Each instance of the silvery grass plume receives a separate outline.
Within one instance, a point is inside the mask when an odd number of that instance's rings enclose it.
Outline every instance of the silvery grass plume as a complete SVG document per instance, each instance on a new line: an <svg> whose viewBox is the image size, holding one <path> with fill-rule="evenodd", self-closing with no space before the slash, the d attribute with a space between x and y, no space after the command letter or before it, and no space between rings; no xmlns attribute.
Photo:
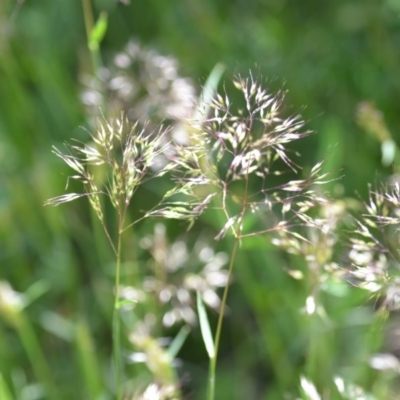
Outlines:
<svg viewBox="0 0 400 400"><path fill-rule="evenodd" d="M146 398L151 398L156 400L181 399L179 384L173 364L173 357L168 350L161 345L166 344L166 340L157 340L147 331L147 327L139 323L134 332L130 332L129 339L136 351L128 356L129 363L145 363L147 367L152 373L153 382L147 388L144 393L149 392L153 397L143 397ZM136 388L144 385L145 381L142 376L134 386ZM133 396L133 398L138 398L138 396ZM148 389L152 386L152 390Z"/></svg>
<svg viewBox="0 0 400 400"><path fill-rule="evenodd" d="M140 185L151 179L160 178L178 166L168 159L171 148L170 143L164 140L169 130L159 126L155 132L146 124L132 123L123 116L110 122L105 120L99 121L94 133L90 133L91 140L89 144L78 142L66 145L68 152L64 153L53 147L53 152L65 162L76 173L68 178L82 181L84 188L84 193L69 193L48 200L45 204L57 206L81 197L87 197L98 218L107 232L104 220L104 214L100 196L107 197L117 212L122 223L121 227L122 231L127 228L123 226L131 200ZM163 201L167 201L170 196L164 196ZM148 212L142 217L144 218L152 214ZM188 218L189 211L184 217Z"/></svg>
<svg viewBox="0 0 400 400"><path fill-rule="evenodd" d="M195 299L196 293L200 294L205 304L218 311L220 307L221 301L216 289L226 286L228 278L227 272L224 268L228 261L228 255L223 252L215 252L208 240L202 235L193 241L193 237L186 235L176 239L171 243L168 238L165 225L157 222L153 234L146 235L139 242L140 247L152 256L147 264L146 273L139 286L125 286L121 292L121 297L135 302L135 308L144 303L144 310L152 310L155 305L146 307L147 303L156 301L156 307L162 318L162 323L166 328L182 323L194 325L198 322L195 310Z"/></svg>
<svg viewBox="0 0 400 400"><path fill-rule="evenodd" d="M191 212L202 212L211 204L224 214L225 224L216 238L220 239L230 230L236 238L240 238L273 231L281 231L290 232L292 227L298 224L305 225L315 225L314 221L306 216L307 211L325 200L313 188L324 183L327 174L321 173L322 163L316 164L306 178L296 178L280 184L272 184L274 177L285 174L299 176L299 168L292 159L288 147L290 143L308 136L310 131L303 130L304 124L299 115L286 118L282 116L285 93L272 94L252 77L246 79L239 76L233 80L234 87L240 92L242 100L241 104L235 104L230 101L228 94L217 95L211 104L212 115L191 122L191 143L185 146L176 146L174 161L179 167L174 172L176 184L174 189L167 193L168 196L182 196L193 201L197 205L191 208ZM149 213L163 217L171 217L177 211L165 206ZM260 217L263 221L263 227L258 224Z"/></svg>
<svg viewBox="0 0 400 400"><path fill-rule="evenodd" d="M371 394L367 392L362 388L355 384L345 379L340 376L334 376L333 382L342 399L345 400L349 400L376 399ZM309 379L301 375L300 380L300 386L302 398L306 400L321 400L327 398L331 398L324 391L324 395L320 395L315 386L313 382Z"/></svg>
<svg viewBox="0 0 400 400"><path fill-rule="evenodd" d="M355 284L384 299L383 304L389 311L400 309L400 278L399 271L400 261L398 244L400 237L399 231L400 219L400 184L396 182L390 186L384 186L379 190L370 190L369 199L365 206L365 212L360 220L356 220L356 228L351 239L351 249L348 256L353 268L351 273Z"/></svg>
<svg viewBox="0 0 400 400"><path fill-rule="evenodd" d="M171 400L176 398L176 388L173 386L164 385L164 386L155 383L151 383L144 391L143 393L134 396L131 400Z"/></svg>
<svg viewBox="0 0 400 400"><path fill-rule="evenodd" d="M180 76L178 61L170 56L164 56L151 49L147 49L137 41L131 39L123 50L114 56L113 60L100 71L99 77L85 76L84 81L85 87L81 95L82 102L87 106L90 115L100 116L100 108L107 116L116 113L124 112L129 120L143 122L150 120L152 124L158 124L162 121L174 126L184 119L190 116L194 112L196 92L191 80ZM178 133L173 128L171 135Z"/></svg>
<svg viewBox="0 0 400 400"><path fill-rule="evenodd" d="M365 211L361 218L356 220L356 227L350 240L351 248L348 254L348 258L351 268L349 279L351 283L368 291L376 302L379 311L378 316L382 317L385 323L383 351L389 352L388 354L382 353L375 354L369 361L372 368L383 371L394 371L396 376L400 370L400 362L392 354L399 355L400 343L398 310L400 310L400 260L399 245L400 233L399 229L400 223L400 185L395 176L393 184L382 185L380 189L369 189L369 199L365 204Z"/></svg>
<svg viewBox="0 0 400 400"><path fill-rule="evenodd" d="M307 281L309 285L309 293L305 303L304 311L309 315L316 313L322 316L326 316L323 306L319 300L319 294L321 290L329 289L331 281L339 283L344 282L347 271L341 264L340 260L337 259L337 246L341 245L340 240L339 230L344 221L348 217L344 203L340 201L329 201L321 197L321 201L318 208L314 210L313 215L304 214L300 214L298 218L305 221L305 224L293 227L291 231L278 231L271 242L288 253L299 257L306 262L306 268L302 270L296 270L289 267L286 272L294 278L299 280L303 279Z"/></svg>

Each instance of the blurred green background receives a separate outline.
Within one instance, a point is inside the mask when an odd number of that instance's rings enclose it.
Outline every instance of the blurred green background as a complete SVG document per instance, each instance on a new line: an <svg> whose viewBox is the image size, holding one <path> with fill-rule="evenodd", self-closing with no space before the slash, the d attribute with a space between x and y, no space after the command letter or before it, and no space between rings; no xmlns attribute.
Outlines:
<svg viewBox="0 0 400 400"><path fill-rule="evenodd" d="M63 193L69 172L51 152L51 147L73 137L85 138L85 134L80 127L88 125L85 110L80 100L82 76L92 71L90 55L87 49L82 2L61 0L21 1L2 0L0 7L0 236L1 280L7 281L18 292L28 291L36 300L26 308L25 316L38 338L59 391L58 399L94 398L90 394L92 367L85 369L83 352L92 346L98 375L112 381L109 363L111 344L109 319L112 307L112 257L84 199L56 208L43 207L44 200ZM385 122L394 140L399 141L400 111L400 2L396 0L339 0L335 1L295 0L162 0L132 1L128 4L111 0L92 1L95 17L102 11L108 12L108 28L101 46L102 59L105 64L133 38L161 54L173 56L179 62L181 75L192 79L199 93L212 68L221 61L227 68L223 80L236 73L262 75L274 90L284 87L288 90L287 101L291 114L300 111L314 135L299 143L297 148L302 154L300 164L307 168L324 158L333 177L343 177L327 187L333 197L366 195L369 183L376 183L393 173L392 167L382 167L379 141L356 124L356 112L360 102L371 101L383 114ZM235 276L228 302L230 311L225 321L217 381L217 399L283 399L285 393L295 393L307 353L307 322L299 312L307 295L307 288L284 273L284 266L293 261L276 251L264 240L246 241L235 269ZM372 317L367 310L352 320L353 307L364 303L368 296L355 290L330 301L333 328L322 328L316 380L322 385L336 374L345 374L359 384L371 389L370 372L364 364L372 346L368 323ZM17 328L5 317L0 320L0 371L17 399L41 398L32 385L38 378ZM204 398L207 370L207 357L198 329L193 329L179 356L182 365L177 369L190 399ZM205 229L213 232L218 229L205 219L193 230L195 237ZM71 338L71 324L80 328L90 344ZM172 237L184 232L183 224L168 222ZM135 231L136 239L153 230L150 223ZM229 253L230 244L228 240L215 245ZM166 330L162 335L173 336L177 332ZM211 323L215 324L216 315L210 312Z"/></svg>

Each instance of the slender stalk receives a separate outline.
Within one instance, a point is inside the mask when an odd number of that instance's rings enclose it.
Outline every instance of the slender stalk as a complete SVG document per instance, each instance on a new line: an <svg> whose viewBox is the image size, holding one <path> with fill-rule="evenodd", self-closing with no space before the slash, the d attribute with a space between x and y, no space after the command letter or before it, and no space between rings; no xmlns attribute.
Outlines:
<svg viewBox="0 0 400 400"><path fill-rule="evenodd" d="M121 328L119 311L120 305L120 286L121 254L122 232L121 222L120 221L118 231L118 238L116 258L116 265L115 288L115 296L113 318L113 353L114 357L115 379L116 390L117 396L117 400L122 399L122 384L121 377L122 373L121 362Z"/></svg>
<svg viewBox="0 0 400 400"><path fill-rule="evenodd" d="M101 65L101 59L100 54L98 48L91 45L90 41L91 33L94 27L94 20L93 13L90 0L82 0L83 11L84 17L85 27L87 38L87 42L89 50L91 55L93 71L97 78Z"/></svg>
<svg viewBox="0 0 400 400"><path fill-rule="evenodd" d="M91 5L90 0L82 0L83 11L84 15L85 27L88 40L89 39L91 31L92 31L94 24L94 20Z"/></svg>
<svg viewBox="0 0 400 400"><path fill-rule="evenodd" d="M219 316L217 326L214 343L214 355L210 358L209 373L209 378L207 400L214 400L215 396L215 387L216 367L220 340L222 328L222 323L223 317L225 310L229 288L229 284L232 276L233 268L240 239L236 236L230 260L227 283L224 289Z"/></svg>

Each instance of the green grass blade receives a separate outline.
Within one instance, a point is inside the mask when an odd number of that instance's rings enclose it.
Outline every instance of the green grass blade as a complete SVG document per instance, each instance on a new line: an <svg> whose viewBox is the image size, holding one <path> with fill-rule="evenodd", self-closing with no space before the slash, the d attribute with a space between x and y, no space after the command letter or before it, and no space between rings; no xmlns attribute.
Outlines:
<svg viewBox="0 0 400 400"><path fill-rule="evenodd" d="M24 293L27 299L28 300L26 305L30 304L43 295L48 292L50 288L50 284L44 279L43 279L36 281L30 286L28 288Z"/></svg>
<svg viewBox="0 0 400 400"><path fill-rule="evenodd" d="M195 114L195 120L201 119L205 117L208 113L210 106L210 104L217 91L218 85L222 76L222 75L225 70L225 66L221 63L217 63L214 67L206 81L201 94L199 100L198 108Z"/></svg>
<svg viewBox="0 0 400 400"><path fill-rule="evenodd" d="M168 349L168 353L172 360L176 357L187 337L191 329L187 326L183 326L178 333L170 345Z"/></svg>
<svg viewBox="0 0 400 400"><path fill-rule="evenodd" d="M102 377L99 368L99 360L97 359L94 345L87 322L81 318L76 325L76 343L78 360L87 393L91 399L95 399L99 398L103 390Z"/></svg>
<svg viewBox="0 0 400 400"><path fill-rule="evenodd" d="M199 318L201 332L202 336L208 355L210 359L214 358L215 354L215 350L214 343L209 322L205 308L204 304L198 291L197 294L197 306Z"/></svg>
<svg viewBox="0 0 400 400"><path fill-rule="evenodd" d="M89 42L89 48L92 50L97 50L99 47L101 42L106 34L108 21L108 16L106 12L102 12L94 27L93 28L90 33Z"/></svg>
<svg viewBox="0 0 400 400"><path fill-rule="evenodd" d="M14 400L13 396L12 396L11 392L8 387L2 374L0 372L0 399L5 400Z"/></svg>
<svg viewBox="0 0 400 400"><path fill-rule="evenodd" d="M43 328L57 337L70 343L73 340L74 336L75 327L73 322L62 316L56 313L48 311L44 311L42 315L40 321Z"/></svg>

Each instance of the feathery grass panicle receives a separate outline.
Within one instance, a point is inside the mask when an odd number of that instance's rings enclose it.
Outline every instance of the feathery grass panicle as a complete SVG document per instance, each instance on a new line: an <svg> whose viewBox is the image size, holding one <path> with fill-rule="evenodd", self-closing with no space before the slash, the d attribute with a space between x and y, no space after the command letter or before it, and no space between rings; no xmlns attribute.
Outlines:
<svg viewBox="0 0 400 400"><path fill-rule="evenodd" d="M398 353L399 349L398 311L400 307L400 258L399 254L400 224L400 188L397 176L393 176L391 183L383 185L377 189L369 188L369 199L364 205L363 215L354 217L355 227L349 236L350 248L347 255L347 263L348 267L347 278L351 284L367 291L374 301L377 308L376 319L383 328L384 338L384 349L374 349L375 354L370 355L369 364L374 370L392 372L397 376L399 369Z"/></svg>
<svg viewBox="0 0 400 400"><path fill-rule="evenodd" d="M289 155L288 143L307 137L311 132L303 129L304 123L299 116L283 117L284 91L273 95L252 77L246 79L239 76L233 80L234 86L241 94L242 102L238 104L231 102L227 93L215 97L210 104L211 115L191 122L192 130L191 144L184 146L176 146L174 161L177 167L174 173L177 184L173 193L189 200L185 212L184 203L179 204L181 215L192 218L197 216L196 212L203 211L211 205L221 210L225 214L226 223L217 236L220 240L230 229L236 238L284 229L304 214L304 210L326 200L311 188L324 183L327 175L321 172L322 163L318 163L307 178L291 180L283 184L272 185L273 177L285 174L299 174L299 168ZM244 219L254 219L247 216L256 212L263 215L268 222L266 227L244 225ZM169 215L172 210L168 208L159 208L151 213L161 216ZM304 217L300 224L307 223ZM275 216L279 209L280 217Z"/></svg>
<svg viewBox="0 0 400 400"><path fill-rule="evenodd" d="M132 399L133 400L170 400L176 398L177 394L177 388L172 385L162 385L155 383L151 383L143 392L135 395Z"/></svg>
<svg viewBox="0 0 400 400"><path fill-rule="evenodd" d="M350 239L351 249L348 256L352 266L351 276L356 284L377 296L383 297L383 304L389 310L399 309L400 305L398 298L400 291L400 281L399 272L400 260L398 250L398 244L400 237L399 227L400 223L400 189L399 184L396 180L393 185L382 186L380 190L374 190L370 189L369 200L365 205L365 212L360 219L356 219L356 228L353 235Z"/></svg>
<svg viewBox="0 0 400 400"><path fill-rule="evenodd" d="M216 289L227 286L227 272L224 268L228 261L228 254L221 252L215 252L211 244L203 235L193 240L192 236L187 234L170 243L167 236L165 225L157 222L153 234L147 235L140 240L140 246L152 255L152 271L147 273L139 287L132 288L135 293L140 293L140 301L144 302L157 299L163 325L169 327L182 322L191 325L196 325L197 321L196 315L194 310L196 293L199 293L205 303L218 312L221 301Z"/></svg>
<svg viewBox="0 0 400 400"><path fill-rule="evenodd" d="M78 143L77 145L66 145L70 154L65 154L56 148L52 151L78 174L68 178L79 180L83 183L85 190L83 194L73 193L59 196L47 201L45 205L58 205L84 196L88 197L92 206L100 220L103 221L103 213L99 198L100 194L108 197L114 207L121 213L125 213L135 192L139 185L150 179L162 176L174 167L165 157L170 144L163 141L168 130L160 126L157 131L149 130L146 124L141 126L138 122L133 124L123 116L110 122L104 120L99 122L95 133L90 135L92 140L91 144Z"/></svg>
<svg viewBox="0 0 400 400"><path fill-rule="evenodd" d="M172 57L162 55L151 49L148 49L135 40L130 40L123 50L115 55L112 61L103 68L97 78L89 76L83 77L84 88L81 95L82 101L87 108L89 115L99 117L99 108L108 116L123 111L130 121L150 122L153 127L163 122L177 128L185 118L191 115L194 109L196 93L193 83L190 79L180 76L178 61ZM179 136L178 129L172 129L171 136Z"/></svg>

